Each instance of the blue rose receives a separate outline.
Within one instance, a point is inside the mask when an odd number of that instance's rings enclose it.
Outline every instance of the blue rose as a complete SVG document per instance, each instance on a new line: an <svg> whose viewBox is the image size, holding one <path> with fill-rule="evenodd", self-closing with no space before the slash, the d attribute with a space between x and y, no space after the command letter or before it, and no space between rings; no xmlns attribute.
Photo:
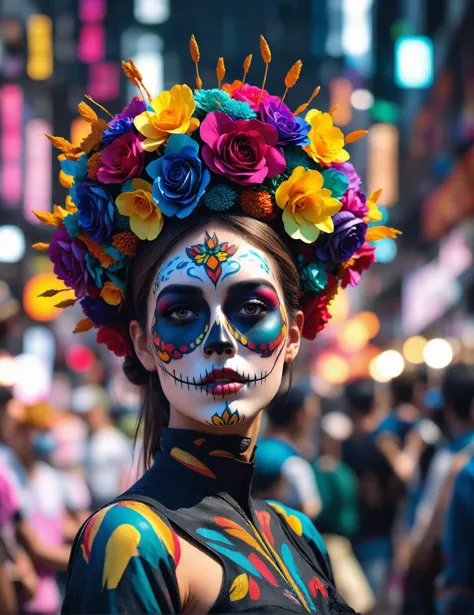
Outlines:
<svg viewBox="0 0 474 615"><path fill-rule="evenodd" d="M111 121L108 128L103 131L102 136L102 142L105 144L109 144L118 137L123 135L131 130L134 124L134 118L130 117L125 117L120 119Z"/></svg>
<svg viewBox="0 0 474 615"><path fill-rule="evenodd" d="M261 120L275 127L278 132L278 141L277 145L281 146L292 145L296 145L302 147L309 145L310 141L308 134L312 126L303 119L295 116L285 104L281 102L270 101L261 105Z"/></svg>
<svg viewBox="0 0 474 615"><path fill-rule="evenodd" d="M210 173L208 169L203 167L202 163L198 156L199 145L188 135L179 135L175 134L170 136L163 156L151 162L146 169L150 177L154 180L153 187L153 199L160 208L163 214L167 216L174 216L181 218L188 216L196 207L210 181Z"/></svg>
<svg viewBox="0 0 474 615"><path fill-rule="evenodd" d="M101 242L112 234L115 205L111 195L105 190L99 186L88 182L84 182L77 187L77 200L78 216L81 227L88 232L91 239L97 242Z"/></svg>

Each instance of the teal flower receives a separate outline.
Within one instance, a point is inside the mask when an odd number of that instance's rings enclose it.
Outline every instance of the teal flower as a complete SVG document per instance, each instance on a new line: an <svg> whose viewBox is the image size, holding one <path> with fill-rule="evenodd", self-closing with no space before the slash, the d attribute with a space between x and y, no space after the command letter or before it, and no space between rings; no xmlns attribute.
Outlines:
<svg viewBox="0 0 474 615"><path fill-rule="evenodd" d="M101 289L103 285L103 281L102 278L104 274L104 270L99 261L89 253L85 253L85 261L87 269L97 287L97 288Z"/></svg>
<svg viewBox="0 0 474 615"><path fill-rule="evenodd" d="M231 187L226 184L216 184L209 189L204 196L204 204L210 209L214 211L224 211L231 208L235 203L238 197L238 193Z"/></svg>
<svg viewBox="0 0 474 615"><path fill-rule="evenodd" d="M88 171L87 166L87 155L82 155L76 161L65 159L60 161L60 168L65 174L74 178L74 182L68 193L74 203L77 203L76 197L77 199L76 191L78 184L83 181L87 180L87 175Z"/></svg>
<svg viewBox="0 0 474 615"><path fill-rule="evenodd" d="M305 292L311 291L318 292L322 291L326 286L328 282L327 268L327 264L319 261L306 264L304 264L304 257L300 254L298 264L300 273L300 277L302 289Z"/></svg>
<svg viewBox="0 0 474 615"><path fill-rule="evenodd" d="M342 197L349 187L349 180L345 174L338 171L332 168L322 171L324 182L324 188L331 190L333 198L339 199Z"/></svg>
<svg viewBox="0 0 474 615"><path fill-rule="evenodd" d="M80 225L78 214L77 212L68 215L63 219L63 223L68 233L72 237L76 237L84 231Z"/></svg>
<svg viewBox="0 0 474 615"><path fill-rule="evenodd" d="M220 111L227 114L234 119L241 119L245 120L257 118L257 113L245 102L234 100L224 91L216 89L204 90L202 89L194 94L196 105L197 115L202 118L213 111Z"/></svg>
<svg viewBox="0 0 474 615"><path fill-rule="evenodd" d="M305 153L301 147L295 146L288 146L284 148L284 154L286 162L286 169L280 174L271 179L266 181L273 196L281 183L289 179L295 168L301 166L308 170L320 170L320 167Z"/></svg>

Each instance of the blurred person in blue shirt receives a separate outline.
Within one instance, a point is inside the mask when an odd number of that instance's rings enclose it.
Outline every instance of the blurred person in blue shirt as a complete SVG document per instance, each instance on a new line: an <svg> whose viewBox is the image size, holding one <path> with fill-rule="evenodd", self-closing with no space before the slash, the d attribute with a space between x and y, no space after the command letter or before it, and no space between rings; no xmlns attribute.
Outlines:
<svg viewBox="0 0 474 615"><path fill-rule="evenodd" d="M459 473L454 483L451 500L446 517L443 545L444 560L445 564L443 576L443 582L444 590L441 594L440 605L440 612L446 615L463 615L467 613L474 613L474 455Z"/></svg>
<svg viewBox="0 0 474 615"><path fill-rule="evenodd" d="M311 465L298 450L296 443L307 426L305 403L312 393L308 386L299 384L286 391L279 393L265 410L268 422L268 427L264 438L258 440L253 491L255 496L266 499L275 499L304 513L312 520L316 519L322 507L314 473Z"/></svg>

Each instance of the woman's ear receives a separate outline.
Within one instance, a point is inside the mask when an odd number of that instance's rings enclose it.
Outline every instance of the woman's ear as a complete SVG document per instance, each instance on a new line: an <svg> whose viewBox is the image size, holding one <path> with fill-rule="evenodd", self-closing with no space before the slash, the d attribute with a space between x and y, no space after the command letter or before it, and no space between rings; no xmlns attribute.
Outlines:
<svg viewBox="0 0 474 615"><path fill-rule="evenodd" d="M136 355L143 366L147 371L152 372L157 371L157 367L154 353L149 347L147 336L137 321L133 320L130 324L129 329L130 335L132 339Z"/></svg>
<svg viewBox="0 0 474 615"><path fill-rule="evenodd" d="M304 323L304 316L302 311L298 311L294 320L293 324L289 326L288 331L288 341L285 353L285 363L291 363L296 357L298 353L300 347L302 335L302 331Z"/></svg>

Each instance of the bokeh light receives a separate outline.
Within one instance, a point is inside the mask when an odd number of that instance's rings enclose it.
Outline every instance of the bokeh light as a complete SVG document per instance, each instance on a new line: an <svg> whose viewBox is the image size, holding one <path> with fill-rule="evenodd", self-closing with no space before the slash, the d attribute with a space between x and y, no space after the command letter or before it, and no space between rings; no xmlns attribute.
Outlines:
<svg viewBox="0 0 474 615"><path fill-rule="evenodd" d="M350 307L349 300L347 295L344 291L340 290L331 303L328 309L332 317L331 323L341 322L347 319L349 312Z"/></svg>
<svg viewBox="0 0 474 615"><path fill-rule="evenodd" d="M11 263L15 263L19 261L23 258L25 251L25 239L23 231L19 227L12 225L0 226L0 262Z"/></svg>
<svg viewBox="0 0 474 615"><path fill-rule="evenodd" d="M380 382L386 382L399 376L404 371L405 363L403 356L398 351L391 349L392 350L387 350L378 355L371 363L370 368L370 373L374 379Z"/></svg>
<svg viewBox="0 0 474 615"><path fill-rule="evenodd" d="M409 338L404 342L403 347L403 354L406 360L414 364L422 364L424 361L424 352L427 342L425 338L421 336L414 336Z"/></svg>
<svg viewBox="0 0 474 615"><path fill-rule="evenodd" d="M442 369L448 366L453 359L454 354L453 349L447 340L440 338L436 338L429 341L425 346L423 354L425 363L430 367L434 369Z"/></svg>
<svg viewBox="0 0 474 615"><path fill-rule="evenodd" d="M67 350L65 360L66 358L66 363L71 370L77 372L86 372L91 369L94 364L95 358L94 353L87 347L83 345L77 344L72 346Z"/></svg>
<svg viewBox="0 0 474 615"><path fill-rule="evenodd" d="M320 376L327 382L331 384L343 384L350 378L350 367L348 362L345 358L338 354L333 352L324 352L319 358L317 362L317 370Z"/></svg>
<svg viewBox="0 0 474 615"><path fill-rule="evenodd" d="M68 289L63 282L56 278L55 273L41 273L34 276L27 281L24 288L23 297L23 306L28 316L34 320L42 322L53 320L60 314L61 310L55 307L58 303L67 299L75 299L74 291ZM52 297L40 297L41 294L51 289L55 289L64 291Z"/></svg>

